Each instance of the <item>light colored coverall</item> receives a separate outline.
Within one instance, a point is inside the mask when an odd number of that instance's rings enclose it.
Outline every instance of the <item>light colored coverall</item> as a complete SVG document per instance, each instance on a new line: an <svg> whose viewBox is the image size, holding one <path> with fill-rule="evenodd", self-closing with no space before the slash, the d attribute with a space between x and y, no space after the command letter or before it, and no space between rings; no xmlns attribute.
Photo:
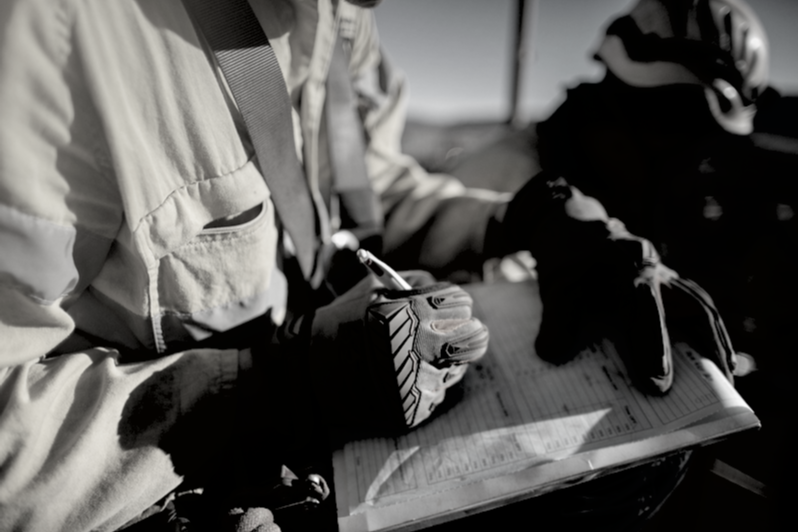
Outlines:
<svg viewBox="0 0 800 532"><path fill-rule="evenodd" d="M260 174L243 123L208 50L179 0L8 0L0 3L0 530L114 530L177 487L183 478L158 442L165 432L203 399L225 396L250 364L249 351L185 348L195 342L268 312L279 322L286 304L287 282L280 268L283 246L269 190ZM427 174L399 150L403 120L404 82L381 53L371 12L325 0L254 0L250 1L277 55L293 104L295 143L312 191L330 176L323 111L326 73L341 18L349 21L342 31L353 42L350 69L359 98L368 143L366 158L368 173L386 213L385 248L391 250L425 226L419 266L441 267L465 249L481 252L486 220L506 198L487 191L466 189L452 178ZM324 201L317 191L313 200L324 222L319 238L328 243L332 232ZM149 352L149 360L120 364L118 348Z"/></svg>

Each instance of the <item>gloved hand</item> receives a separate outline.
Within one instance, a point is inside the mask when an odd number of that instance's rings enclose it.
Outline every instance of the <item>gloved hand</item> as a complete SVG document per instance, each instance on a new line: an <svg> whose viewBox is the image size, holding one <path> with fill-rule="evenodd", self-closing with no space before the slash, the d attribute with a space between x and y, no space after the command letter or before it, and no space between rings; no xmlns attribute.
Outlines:
<svg viewBox="0 0 800 532"><path fill-rule="evenodd" d="M425 420L444 399L446 390L462 379L469 364L484 356L488 343L488 329L472 315L472 299L463 289L448 283L436 283L427 272L402 273L413 289L400 291L387 290L371 275L328 305L316 311L311 329L309 368L323 412L334 434L353 437L393 433L416 426Z"/></svg>
<svg viewBox="0 0 800 532"><path fill-rule="evenodd" d="M555 179L542 172L522 188L508 206L501 227L501 244L506 252L521 249L528 249L536 260L543 311L541 326L536 341L536 351L541 358L555 362L565 362L589 344L610 337L625 361L630 376L643 390L653 393L666 393L672 385L673 371L671 348L673 341L684 341L715 362L730 381L735 364L735 354L721 318L708 294L692 281L685 279L661 263L659 255L649 241L629 233L622 222L609 217L601 204L572 187L562 178Z"/></svg>

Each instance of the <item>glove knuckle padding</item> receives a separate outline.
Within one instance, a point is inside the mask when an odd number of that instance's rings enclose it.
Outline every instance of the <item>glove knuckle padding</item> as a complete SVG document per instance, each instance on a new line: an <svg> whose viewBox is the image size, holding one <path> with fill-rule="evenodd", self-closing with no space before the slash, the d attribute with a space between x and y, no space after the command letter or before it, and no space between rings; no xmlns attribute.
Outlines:
<svg viewBox="0 0 800 532"><path fill-rule="evenodd" d="M383 331L376 338L383 337L388 344L405 425L411 428L428 417L435 406L443 400L445 389L463 377L463 372L451 372L447 369L454 364L462 364L477 359L485 353L488 343L488 331L479 321L471 317L472 300L469 295L460 288L450 284L442 284L416 290L391 293L392 297L387 300L382 299L368 308L368 322L371 327Z"/></svg>
<svg viewBox="0 0 800 532"><path fill-rule="evenodd" d="M460 287L444 283L401 291L385 290L367 278L345 295L317 311L313 324L310 354L311 366L322 407L328 409L331 428L349 435L373 435L377 432L393 432L402 427L413 427L429 417L434 408L444 400L446 389L463 378L467 363L484 355L488 344L488 331L472 314L472 299Z"/></svg>

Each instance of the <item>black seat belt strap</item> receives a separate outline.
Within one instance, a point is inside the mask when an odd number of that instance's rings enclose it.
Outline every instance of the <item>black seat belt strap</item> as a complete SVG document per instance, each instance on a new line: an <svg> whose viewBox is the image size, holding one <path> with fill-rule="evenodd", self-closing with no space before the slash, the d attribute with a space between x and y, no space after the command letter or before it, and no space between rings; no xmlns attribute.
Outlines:
<svg viewBox="0 0 800 532"><path fill-rule="evenodd" d="M285 229L291 236L303 275L308 279L313 271L316 249L317 219L307 182L296 155L290 99L279 64L267 38L247 0L182 0L194 18L214 53L250 135L262 174L270 190L276 211Z"/></svg>

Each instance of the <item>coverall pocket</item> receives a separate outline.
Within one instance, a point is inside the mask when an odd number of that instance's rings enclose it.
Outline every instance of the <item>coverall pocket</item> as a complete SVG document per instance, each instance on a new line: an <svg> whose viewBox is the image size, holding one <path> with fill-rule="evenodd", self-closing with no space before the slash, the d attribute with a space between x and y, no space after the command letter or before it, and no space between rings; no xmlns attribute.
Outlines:
<svg viewBox="0 0 800 532"><path fill-rule="evenodd" d="M217 219L205 225L199 236L212 235L230 232L244 231L250 226L258 224L260 220L264 217L266 212L265 203L263 202L241 213Z"/></svg>
<svg viewBox="0 0 800 532"><path fill-rule="evenodd" d="M285 292L282 274L275 271L278 238L273 205L267 200L257 206L206 225L200 233L159 260L159 301L161 328L166 345L178 343L183 344L206 339L214 333L226 331L261 315L270 307L282 305Z"/></svg>

